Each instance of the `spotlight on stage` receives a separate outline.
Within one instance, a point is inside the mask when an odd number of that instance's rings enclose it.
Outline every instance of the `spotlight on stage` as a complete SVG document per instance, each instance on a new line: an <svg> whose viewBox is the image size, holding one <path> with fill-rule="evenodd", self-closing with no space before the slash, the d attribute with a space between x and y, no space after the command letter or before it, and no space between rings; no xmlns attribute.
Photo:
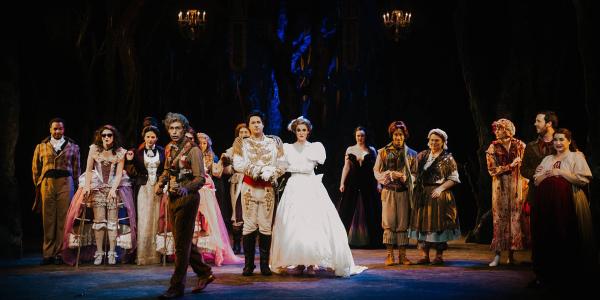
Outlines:
<svg viewBox="0 0 600 300"><path fill-rule="evenodd" d="M393 39L397 42L401 39L405 39L410 31L412 13L408 11L398 10L392 10L391 12L387 12L383 14L383 21L385 26L389 31Z"/></svg>
<svg viewBox="0 0 600 300"><path fill-rule="evenodd" d="M206 11L202 10L190 9L184 12L179 10L178 17L178 23L181 34L186 38L193 41L198 39L206 29L207 20L207 16Z"/></svg>

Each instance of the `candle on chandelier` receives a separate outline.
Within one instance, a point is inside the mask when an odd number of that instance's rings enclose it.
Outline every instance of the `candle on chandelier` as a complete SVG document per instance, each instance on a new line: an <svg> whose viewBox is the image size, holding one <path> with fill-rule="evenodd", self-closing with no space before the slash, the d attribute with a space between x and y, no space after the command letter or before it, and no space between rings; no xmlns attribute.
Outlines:
<svg viewBox="0 0 600 300"><path fill-rule="evenodd" d="M181 21L182 21L182 14L181 10L178 14L178 20Z"/></svg>

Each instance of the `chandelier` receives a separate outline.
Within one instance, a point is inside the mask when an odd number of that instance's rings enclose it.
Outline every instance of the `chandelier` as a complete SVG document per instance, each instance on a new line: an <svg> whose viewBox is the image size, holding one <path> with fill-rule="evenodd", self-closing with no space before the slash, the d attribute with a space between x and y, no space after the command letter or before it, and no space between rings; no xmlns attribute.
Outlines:
<svg viewBox="0 0 600 300"><path fill-rule="evenodd" d="M410 28L412 14L409 12L401 10L395 10L383 14L383 20L384 24L390 31L393 36L394 40L397 41L401 38L405 38Z"/></svg>
<svg viewBox="0 0 600 300"><path fill-rule="evenodd" d="M199 38L200 34L205 31L206 25L206 11L202 11L194 9L190 9L185 12L181 11L178 14L178 22L180 31L183 36L193 41Z"/></svg>

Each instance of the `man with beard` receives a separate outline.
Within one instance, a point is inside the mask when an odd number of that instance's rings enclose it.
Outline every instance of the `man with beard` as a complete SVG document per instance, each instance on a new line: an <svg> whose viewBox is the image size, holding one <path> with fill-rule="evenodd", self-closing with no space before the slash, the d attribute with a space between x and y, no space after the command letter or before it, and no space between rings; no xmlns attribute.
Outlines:
<svg viewBox="0 0 600 300"><path fill-rule="evenodd" d="M197 293L201 291L216 278L212 274L211 267L204 262L201 253L192 242L193 232L200 199L198 191L205 183L205 172L201 150L192 142L186 139L184 135L190 127L186 117L177 113L168 113L165 118L164 123L172 141L165 148L166 159L163 173L160 177L155 188L155 193L159 194L163 192L163 187L168 183L169 201L169 219L172 223L175 246L175 269L170 281L170 288L159 298L166 299L181 297L184 293L187 269L189 263L198 277L198 283L191 293Z"/></svg>
<svg viewBox="0 0 600 300"><path fill-rule="evenodd" d="M558 119L556 115L553 111L542 111L537 114L534 125L538 135L537 139L527 144L524 154L522 164L520 170L522 175L529 180L530 184L534 182L533 176L544 157L554 154L555 150L553 146L553 136L558 124ZM535 257L536 255L536 247L535 243L536 237L534 233L535 227L545 225L536 223L536 207L532 206L535 195L535 188L530 188L527 197L527 202L531 206L531 210L530 225L531 223L532 257L534 273L537 270ZM541 284L541 278L537 277L528 285L535 288Z"/></svg>

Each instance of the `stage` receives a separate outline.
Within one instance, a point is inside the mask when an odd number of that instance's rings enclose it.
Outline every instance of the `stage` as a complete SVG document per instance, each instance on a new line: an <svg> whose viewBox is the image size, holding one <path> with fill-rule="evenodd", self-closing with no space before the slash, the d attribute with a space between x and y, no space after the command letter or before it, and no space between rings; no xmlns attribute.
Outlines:
<svg viewBox="0 0 600 300"><path fill-rule="evenodd" d="M488 245L467 244L462 241L454 241L445 255L445 266L384 266L385 250L352 250L357 264L368 266L368 271L350 278L337 278L321 270L316 277L274 275L270 277L260 276L258 267L252 277L241 277L241 265L232 265L212 268L217 280L199 294L190 294L191 288L195 283L195 277L189 268L186 293L183 299L340 299L377 299L384 298L407 299L541 299L556 296L553 290L526 288L527 283L533 278L529 252L516 253L517 265L503 265L493 269L487 266L492 254L488 249ZM94 266L86 263L77 270L73 267L64 265L39 266L40 256L29 256L20 260L2 261L1 268L0 293L4 299L154 299L166 289L173 268L171 264L152 266L121 265L111 266ZM413 247L408 252L409 258L415 262L418 258L418 250Z"/></svg>

